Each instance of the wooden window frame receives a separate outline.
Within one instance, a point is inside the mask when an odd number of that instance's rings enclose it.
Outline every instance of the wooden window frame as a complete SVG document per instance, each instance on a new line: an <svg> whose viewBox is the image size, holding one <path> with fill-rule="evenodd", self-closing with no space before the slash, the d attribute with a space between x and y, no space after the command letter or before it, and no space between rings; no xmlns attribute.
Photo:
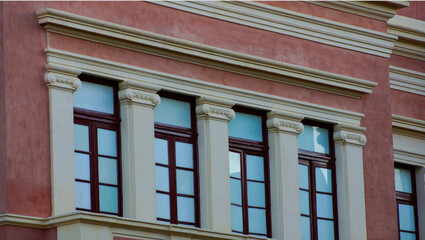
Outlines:
<svg viewBox="0 0 425 240"><path fill-rule="evenodd" d="M114 113L110 114L84 109L74 107L74 124L79 124L88 126L89 130L89 152L74 150L77 153L84 153L90 155L90 181L75 179L76 182L81 182L90 183L91 197L91 209L77 208L75 209L79 210L121 216L123 215L122 198L122 184L121 161L121 142L120 125L121 121L120 114L120 109L118 99L118 84L115 82L109 81L96 77L85 75L80 75L79 78L81 81L94 83L113 87ZM98 154L97 145L97 129L99 128L113 130L117 132L117 185L101 183L99 183L98 168L98 157L106 157L110 158L110 156L103 156ZM99 194L99 185L110 186L117 187L118 195L118 213L104 212L100 211Z"/></svg>
<svg viewBox="0 0 425 240"><path fill-rule="evenodd" d="M338 220L337 197L335 158L335 151L333 137L333 126L326 124L303 119L302 124L328 129L329 133L329 154L315 152L306 150L298 149L299 164L304 165L308 167L309 185L309 189L304 189L300 187L300 190L307 191L309 192L310 215L301 214L301 216L308 217L310 218L310 232L312 240L318 240L317 223L318 219L334 221L334 238L335 240L339 239L338 228ZM320 192L316 191L316 178L315 171L312 170L317 167L331 169L332 173L332 193ZM333 211L333 219L317 217L316 193L332 195Z"/></svg>
<svg viewBox="0 0 425 240"><path fill-rule="evenodd" d="M161 218L157 218L158 221L168 222L171 224L178 224L191 225L196 227L200 227L200 215L199 178L198 145L197 140L198 136L197 129L197 125L195 109L196 105L194 99L190 97L173 93L159 91L158 96L191 103L190 104L190 110L191 128L186 128L155 122L155 138L167 140L168 144L168 165L159 163L155 163L155 166L159 166L168 168L169 178L169 193L164 191L156 190L156 193L167 194L170 198L170 220ZM177 169L193 171L194 177L194 200L195 224L178 220L177 198L178 196L191 197L193 196L182 194L177 194L177 177L176 179ZM176 141L193 144L194 153L193 156L193 169L189 169L176 166L175 145Z"/></svg>
<svg viewBox="0 0 425 240"><path fill-rule="evenodd" d="M407 193L403 192L399 192L395 190L396 201L397 211L398 234L399 240L401 232L412 233L414 233L416 237L416 240L419 240L419 236L418 215L416 187L415 168L414 166L399 163L395 163L395 168L405 169L410 171L411 175L412 190L412 194ZM415 225L415 230L414 232L410 231L400 230L399 211L398 205L400 204L413 205L414 209Z"/></svg>
<svg viewBox="0 0 425 240"><path fill-rule="evenodd" d="M240 205L231 203L231 205L242 207L243 228L243 232L236 231L232 230L232 232L248 235L253 235L271 238L272 229L271 228L271 208L270 185L270 179L268 149L269 151L266 121L266 114L261 111L235 106L233 108L235 112L238 112L261 116L262 120L262 135L263 141L261 142L239 138L229 136L229 149L230 151L239 153L241 157L241 178L239 179L241 182L242 204ZM264 173L265 195L265 208L248 206L247 181L248 182L246 174L246 155L262 156L264 160ZM266 235L249 232L248 208L266 209L266 223L267 233ZM260 181L248 180L254 182L262 182ZM231 179L237 179L233 177L230 176Z"/></svg>

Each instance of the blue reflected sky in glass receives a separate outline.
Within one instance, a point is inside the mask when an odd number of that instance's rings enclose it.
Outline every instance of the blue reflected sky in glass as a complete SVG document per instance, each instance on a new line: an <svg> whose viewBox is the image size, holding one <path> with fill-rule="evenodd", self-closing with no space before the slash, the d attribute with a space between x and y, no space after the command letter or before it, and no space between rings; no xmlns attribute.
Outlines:
<svg viewBox="0 0 425 240"><path fill-rule="evenodd" d="M189 171L177 169L176 173L177 181L177 193L182 194L190 195L194 195L194 181L193 172L191 171Z"/></svg>
<svg viewBox="0 0 425 240"><path fill-rule="evenodd" d="M118 180L117 175L117 160L112 158L99 157L98 159L99 163L99 182L108 184L112 184L116 185Z"/></svg>
<svg viewBox="0 0 425 240"><path fill-rule="evenodd" d="M169 172L168 168L159 166L156 166L156 190L165 191L165 192L169 192Z"/></svg>
<svg viewBox="0 0 425 240"><path fill-rule="evenodd" d="M246 139L261 142L262 140L262 117L257 115L248 114L239 112L236 112L236 117L228 123L229 135L231 137Z"/></svg>
<svg viewBox="0 0 425 240"><path fill-rule="evenodd" d="M230 176L233 177L237 178L241 178L241 173L240 158L240 154L235 152L231 152L230 150L229 155L229 164Z"/></svg>
<svg viewBox="0 0 425 240"><path fill-rule="evenodd" d="M403 232L400 232L400 240L416 240L416 234Z"/></svg>
<svg viewBox="0 0 425 240"><path fill-rule="evenodd" d="M76 189L76 207L79 208L87 209L91 209L91 194L90 185L89 183L79 182L78 181L75 183Z"/></svg>
<svg viewBox="0 0 425 240"><path fill-rule="evenodd" d="M263 207L265 207L265 188L264 183L252 182L248 181L247 183L248 199L248 206Z"/></svg>
<svg viewBox="0 0 425 240"><path fill-rule="evenodd" d="M398 204L399 218L399 220L400 230L411 231L415 231L415 221L414 208L412 205L402 204Z"/></svg>
<svg viewBox="0 0 425 240"><path fill-rule="evenodd" d="M113 87L89 82L82 81L82 85L73 95L73 106L79 108L95 111L111 114L115 113L114 112L114 101Z"/></svg>
<svg viewBox="0 0 425 240"><path fill-rule="evenodd" d="M252 233L263 234L267 234L266 215L266 211L263 209L248 208L248 218L249 232Z"/></svg>
<svg viewBox="0 0 425 240"><path fill-rule="evenodd" d="M332 195L324 194L317 193L316 196L317 216L320 217L326 218L333 219L333 208Z"/></svg>
<svg viewBox="0 0 425 240"><path fill-rule="evenodd" d="M76 124L74 124L74 146L75 150L89 152L89 135L88 126L84 125Z"/></svg>
<svg viewBox="0 0 425 240"><path fill-rule="evenodd" d="M251 180L264 181L264 164L263 157L259 156L249 155L247 153L246 158L246 163L247 175L247 179Z"/></svg>
<svg viewBox="0 0 425 240"><path fill-rule="evenodd" d="M156 163L160 163L163 164L168 165L168 141L164 139L156 138L155 139L155 159Z"/></svg>
<svg viewBox="0 0 425 240"><path fill-rule="evenodd" d="M194 223L195 221L194 200L193 198L181 197L177 197L177 205L178 221L182 221Z"/></svg>
<svg viewBox="0 0 425 240"><path fill-rule="evenodd" d="M158 193L156 193L156 201L157 217L160 218L166 219L170 219L170 202L169 195Z"/></svg>
<svg viewBox="0 0 425 240"><path fill-rule="evenodd" d="M87 154L79 153L75 152L75 177L78 179L90 181L90 158L89 154Z"/></svg>
<svg viewBox="0 0 425 240"><path fill-rule="evenodd" d="M309 189L309 179L308 170L308 166L300 164L299 165L299 182L300 188L307 189Z"/></svg>
<svg viewBox="0 0 425 240"><path fill-rule="evenodd" d="M394 172L395 174L395 187L396 191L408 193L412 193L412 181L411 171L408 169L399 168L395 168Z"/></svg>
<svg viewBox="0 0 425 240"><path fill-rule="evenodd" d="M180 142L176 142L175 144L176 152L176 166L180 167L189 168L193 169L193 144L189 143Z"/></svg>
<svg viewBox="0 0 425 240"><path fill-rule="evenodd" d="M104 186L100 185L99 188L99 210L103 212L118 213L118 192L117 187Z"/></svg>
<svg viewBox="0 0 425 240"><path fill-rule="evenodd" d="M317 222L318 240L334 240L335 233L334 232L334 222L329 220L326 220L318 219Z"/></svg>
<svg viewBox="0 0 425 240"><path fill-rule="evenodd" d="M319 167L315 168L316 180L316 190L319 191L323 192L332 193L332 173L331 169L321 168L317 168Z"/></svg>
<svg viewBox="0 0 425 240"><path fill-rule="evenodd" d="M243 232L243 223L242 212L242 208L237 206L231 205L231 216L232 230L236 231Z"/></svg>
<svg viewBox="0 0 425 240"><path fill-rule="evenodd" d="M242 204L241 195L241 180L231 179L230 178L231 196L231 203L237 204L241 205Z"/></svg>
<svg viewBox="0 0 425 240"><path fill-rule="evenodd" d="M311 238L310 222L310 218L308 217L301 216L301 239L304 240L310 240Z"/></svg>
<svg viewBox="0 0 425 240"><path fill-rule="evenodd" d="M301 214L310 215L310 208L309 203L310 205L309 197L309 193L308 191L300 190L300 208Z"/></svg>
<svg viewBox="0 0 425 240"><path fill-rule="evenodd" d="M98 128L97 130L98 136L97 141L98 139L98 153L99 155L103 155L115 157L117 156L117 136L116 131L105 129Z"/></svg>
<svg viewBox="0 0 425 240"><path fill-rule="evenodd" d="M154 120L155 122L187 128L191 128L191 118L190 103L169 98L161 97L161 102L155 107L154 112Z"/></svg>
<svg viewBox="0 0 425 240"><path fill-rule="evenodd" d="M304 130L300 135L299 134L297 139L298 141L298 147L299 149L311 151L321 153L329 154L329 130L324 128L316 127L317 126L304 125Z"/></svg>

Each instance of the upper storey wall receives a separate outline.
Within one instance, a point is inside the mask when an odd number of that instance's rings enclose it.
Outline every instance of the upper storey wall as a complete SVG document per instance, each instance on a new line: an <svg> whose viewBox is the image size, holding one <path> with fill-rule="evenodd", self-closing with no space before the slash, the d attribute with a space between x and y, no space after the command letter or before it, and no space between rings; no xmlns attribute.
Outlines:
<svg viewBox="0 0 425 240"><path fill-rule="evenodd" d="M410 3L409 7L401 9L397 11L397 14L400 15L416 19L420 20L425 21L425 2L423 1L410 1Z"/></svg>

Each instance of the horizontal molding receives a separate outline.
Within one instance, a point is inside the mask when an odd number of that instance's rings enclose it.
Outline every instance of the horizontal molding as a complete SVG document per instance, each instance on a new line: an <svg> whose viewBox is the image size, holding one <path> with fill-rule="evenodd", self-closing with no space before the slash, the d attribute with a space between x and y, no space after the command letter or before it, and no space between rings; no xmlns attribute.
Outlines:
<svg viewBox="0 0 425 240"><path fill-rule="evenodd" d="M409 6L409 1L309 1L309 3L318 5L342 11L363 16L383 21L386 21L391 18L396 14L396 10L405 7Z"/></svg>
<svg viewBox="0 0 425 240"><path fill-rule="evenodd" d="M394 161L396 162L423 167L425 167L425 155L416 153L414 153L401 149L397 149L399 148L395 147L393 153L394 151Z"/></svg>
<svg viewBox="0 0 425 240"><path fill-rule="evenodd" d="M205 229L184 226L172 224L166 224L145 222L127 218L113 216L105 214L99 214L87 212L77 212L46 218L39 218L35 217L11 214L0 214L0 225L18 226L42 229L65 226L77 223L88 224L93 227L93 231L96 231L96 226L107 226L116 230L111 231L111 235L115 232L119 232L124 235L126 231L134 234L134 231L162 234L166 236L179 236L183 239L209 239L248 240L255 240L266 239L262 237L249 236L231 233L225 233L217 232Z"/></svg>
<svg viewBox="0 0 425 240"><path fill-rule="evenodd" d="M394 66L389 66L390 78L390 88L403 91L420 95L425 96L425 73L415 71L407 69Z"/></svg>
<svg viewBox="0 0 425 240"><path fill-rule="evenodd" d="M356 126L360 126L360 121L364 115L363 114L314 104L280 97L248 90L207 82L199 80L161 72L120 63L68 52L50 48L46 50L47 60L48 64L56 64L65 67L81 71L88 74L110 79L117 81L138 81L138 82L152 85L168 91L177 92L188 95L199 97L203 96L219 98L236 102L239 105L268 111L271 110L278 110L303 115L310 119L336 124L345 123Z"/></svg>
<svg viewBox="0 0 425 240"><path fill-rule="evenodd" d="M425 139L425 121L413 118L392 114L392 120L393 134L398 134L409 137L414 138Z"/></svg>
<svg viewBox="0 0 425 240"><path fill-rule="evenodd" d="M53 9L44 9L36 11L40 23L47 31L92 41L172 59L245 75L317 90L355 98L359 98L365 94L371 93L377 83L365 80L282 62L210 46L142 30L86 17Z"/></svg>
<svg viewBox="0 0 425 240"><path fill-rule="evenodd" d="M195 2L189 1L153 1L152 3L206 16L247 26L291 36L356 51L383 57L389 58L396 39L395 36L385 33L325 19L280 8L261 3L249 1L199 1Z"/></svg>
<svg viewBox="0 0 425 240"><path fill-rule="evenodd" d="M393 52L395 54L411 58L420 60L425 61L425 21L423 21L407 17L397 15L390 19L387 24L388 28L388 33L396 35L399 39L395 42L395 46Z"/></svg>

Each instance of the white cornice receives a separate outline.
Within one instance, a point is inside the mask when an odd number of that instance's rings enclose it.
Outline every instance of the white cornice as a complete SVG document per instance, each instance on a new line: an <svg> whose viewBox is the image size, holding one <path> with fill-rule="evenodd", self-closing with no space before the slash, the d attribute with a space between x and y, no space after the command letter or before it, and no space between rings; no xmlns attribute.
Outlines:
<svg viewBox="0 0 425 240"><path fill-rule="evenodd" d="M309 40L321 43L388 58L394 45L395 36L388 34L334 21L316 17L256 2L246 1L199 1L195 2L187 1L154 1L153 3L185 11L236 23L265 30Z"/></svg>
<svg viewBox="0 0 425 240"><path fill-rule="evenodd" d="M393 89L404 91L420 95L425 96L425 73L415 71L407 69L394 66L389 66L390 78L390 87Z"/></svg>
<svg viewBox="0 0 425 240"><path fill-rule="evenodd" d="M308 1L310 3L342 11L363 16L380 20L382 21L386 21L391 18L396 14L396 10L405 7L409 6L409 1Z"/></svg>
<svg viewBox="0 0 425 240"><path fill-rule="evenodd" d="M304 129L304 127L301 121L304 117L305 116L300 115L283 112L274 110L267 113L267 126L269 133L278 132L282 132L291 134L295 135L299 135Z"/></svg>
<svg viewBox="0 0 425 240"><path fill-rule="evenodd" d="M167 91L178 92L188 95L195 96L208 96L228 100L235 102L239 105L264 110L270 110L270 109L299 114L307 117L311 119L331 123L347 123L353 125L360 125L360 121L364 115L363 114L324 106L270 95L228 86L198 80L160 72L115 62L54 49L46 49L47 62L61 65L81 71L87 74L98 76L119 81L125 81L132 80L152 85Z"/></svg>
<svg viewBox="0 0 425 240"><path fill-rule="evenodd" d="M236 73L308 88L356 98L360 98L364 94L371 93L377 83L347 76L268 59L210 46L154 33L113 23L98 20L52 9L43 9L36 12L40 22L48 31L124 48L195 64Z"/></svg>
<svg viewBox="0 0 425 240"><path fill-rule="evenodd" d="M392 114L392 126L398 128L412 131L417 132L423 136L425 137L425 121L413 118Z"/></svg>

